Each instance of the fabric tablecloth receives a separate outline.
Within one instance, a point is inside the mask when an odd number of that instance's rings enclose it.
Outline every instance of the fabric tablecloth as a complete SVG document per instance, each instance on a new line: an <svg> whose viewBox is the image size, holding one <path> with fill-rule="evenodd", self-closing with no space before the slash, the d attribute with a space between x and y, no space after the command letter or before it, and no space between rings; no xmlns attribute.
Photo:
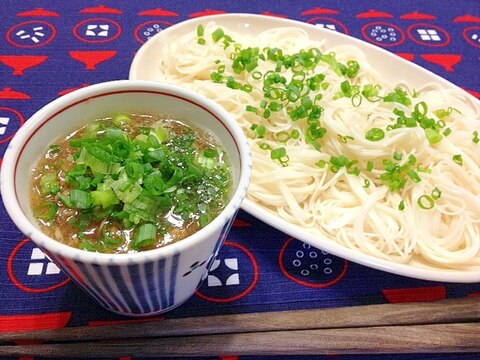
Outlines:
<svg viewBox="0 0 480 360"><path fill-rule="evenodd" d="M382 47L418 64L451 81L480 98L480 1L394 1L388 0L366 1L249 1L245 0L175 1L33 1L2 1L2 13L0 25L0 160L16 130L36 111L50 101L74 89L104 81L127 78L130 64L137 49L154 34L172 25L191 18L219 13L251 13L295 19L347 34ZM319 308L480 296L480 284L454 284L418 280L382 272L329 255L267 225L244 211L240 211L227 240L205 282L193 297L179 308L150 320L158 321L164 318L296 309ZM59 328L69 326L97 326L134 321L108 312L95 303L74 284L27 238L13 225L0 200L0 331ZM392 355L390 359L479 359L480 354ZM318 359L382 359L386 356L318 356ZM229 353L228 359L254 359Z"/></svg>

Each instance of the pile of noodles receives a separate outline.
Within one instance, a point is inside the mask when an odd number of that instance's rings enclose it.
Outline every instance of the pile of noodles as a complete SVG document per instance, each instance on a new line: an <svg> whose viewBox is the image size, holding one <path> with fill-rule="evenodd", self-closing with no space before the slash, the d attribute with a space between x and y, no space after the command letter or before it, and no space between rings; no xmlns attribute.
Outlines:
<svg viewBox="0 0 480 360"><path fill-rule="evenodd" d="M433 117L434 110L450 108L458 109L443 119L452 132L438 143L430 145L421 126L389 130L381 141L373 142L365 139L365 132L372 127L383 128L392 123L393 109L398 108L408 114L412 109L397 103L361 101L360 106L353 106L350 98L333 99L334 94L338 92L341 80L327 64L319 65L316 71L324 73L331 86L323 93L321 123L327 130L319 152L301 136L297 139L290 138L285 145L289 159L287 167L270 158L270 152L262 149L259 144L265 143L278 148L277 133L297 129L304 135L306 128L305 121L291 122L284 109L272 115L268 121L250 112L245 111L247 105L258 106L263 96L262 83L253 81L248 73L236 74L227 66L225 73L253 86L253 90L249 93L214 83L210 77L211 72L217 70L219 62L229 64L231 51L209 40L203 45L198 44L197 34L193 32L165 45L160 51L160 68L166 81L188 86L214 100L230 112L248 135L254 159L253 176L247 197L292 224L296 224L316 234L320 234L347 247L390 261L405 263L418 256L431 263L455 269L480 264L480 144L472 142L472 131L480 129L479 110L471 98L460 91L450 89L446 90L435 84L428 84L421 88L411 89L408 84L384 84L381 75L369 65L361 51L351 45L325 48L324 44L310 40L305 32L296 28L277 28L252 36L224 30L243 47L277 47L289 54L314 47L325 53L334 52L338 61L356 60L360 65L360 71L354 80L354 85L380 84L385 93L400 85L412 96L415 90L415 102L425 101L428 106L428 115ZM403 153L401 164L411 154L415 156L418 164L431 171L421 174L422 180L418 183L409 181L401 191L391 191L379 180L382 159L391 159L393 152ZM345 167L334 173L327 166L319 167L318 162L341 154L358 161L359 168L364 169L369 161L376 163L373 172L363 171L357 176L347 173ZM427 210L417 205L418 198L424 194L429 194L436 188L441 190L441 197L435 201L435 206ZM266 139L252 136L251 124L264 125L267 131ZM271 64L260 62L258 70L263 73L271 69ZM214 23L205 24L205 34L218 28ZM464 161L461 166L451 158L459 153ZM340 141L341 136L354 140ZM399 203L403 201L404 209L400 211Z"/></svg>

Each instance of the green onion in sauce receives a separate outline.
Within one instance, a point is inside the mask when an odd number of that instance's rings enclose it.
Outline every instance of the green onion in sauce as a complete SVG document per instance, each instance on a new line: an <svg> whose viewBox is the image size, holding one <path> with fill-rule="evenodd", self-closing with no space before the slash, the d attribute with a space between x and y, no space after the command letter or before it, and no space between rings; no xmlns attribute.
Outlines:
<svg viewBox="0 0 480 360"><path fill-rule="evenodd" d="M33 171L33 190L31 196L31 208L43 231L53 238L68 245L90 251L110 253L121 253L134 252L157 248L185 238L213 220L228 202L231 189L231 169L225 150L213 136L207 132L190 126L181 120L148 115L116 114L110 118L98 120L80 129L51 147Z"/></svg>

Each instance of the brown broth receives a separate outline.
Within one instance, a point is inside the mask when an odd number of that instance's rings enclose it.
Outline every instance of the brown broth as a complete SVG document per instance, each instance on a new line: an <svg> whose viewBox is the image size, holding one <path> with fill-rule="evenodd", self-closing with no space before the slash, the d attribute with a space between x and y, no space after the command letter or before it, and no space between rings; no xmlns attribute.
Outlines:
<svg viewBox="0 0 480 360"><path fill-rule="evenodd" d="M52 238L67 245L92 251L111 253L129 253L157 248L176 242L189 236L205 225L205 216L211 221L221 211L229 199L231 188L231 170L225 153L217 140L210 133L194 128L181 120L158 116L130 114L131 122L122 124L118 127L134 139L148 133L147 128L154 128L160 124L170 134L162 149L168 148L168 162L156 168L156 161L152 162L154 170L164 171L161 167L170 169L170 162L177 162L174 166L180 168L187 176L188 160L198 158L207 151L215 150L219 156L215 160L219 165L219 172L201 167L204 178L188 182L185 175L172 193L164 193L158 197L171 197L173 202L170 206L155 214L155 225L157 229L157 241L146 246L135 246L135 237L140 225L151 221L142 220L137 224L121 219L117 216L105 215L106 210L99 205L86 209L70 208L61 198L71 194L73 188L78 187L78 181L69 181L69 174L76 165L74 158L78 156L79 148L70 146L70 141L92 136L92 127L98 127L101 123L105 127L110 127L112 123L111 118L99 120L78 130L60 140L43 155L32 172L31 208L35 213L46 204L53 204L59 208L54 219L42 219L37 216L38 224L42 231ZM54 174L60 188L60 193L42 193L42 178L47 174ZM125 212L126 205L122 202L107 208L114 214ZM102 140L106 134L101 126L93 132ZM154 196L147 192L145 183L147 175L143 175L143 191L138 198L144 195ZM181 148L183 142L193 144L194 152L189 148ZM95 174L87 167L87 173L90 179L95 179ZM103 175L115 182L115 175ZM86 191L96 190L92 184ZM188 203L196 198L196 204ZM188 213L189 207L196 210ZM173 174L169 181L174 178Z"/></svg>

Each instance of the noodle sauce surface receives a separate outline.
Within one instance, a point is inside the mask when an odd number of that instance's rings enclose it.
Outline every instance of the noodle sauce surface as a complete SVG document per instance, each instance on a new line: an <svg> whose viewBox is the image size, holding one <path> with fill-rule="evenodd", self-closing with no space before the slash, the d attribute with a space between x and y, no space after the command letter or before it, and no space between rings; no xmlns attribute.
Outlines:
<svg viewBox="0 0 480 360"><path fill-rule="evenodd" d="M208 224L220 213L229 200L231 189L231 170L226 153L217 139L209 132L195 128L180 120L158 115L117 114L109 118L98 120L72 133L49 147L32 172L31 208L40 228L50 237L70 246L90 251L109 253L129 253L158 248L186 238Z"/></svg>

